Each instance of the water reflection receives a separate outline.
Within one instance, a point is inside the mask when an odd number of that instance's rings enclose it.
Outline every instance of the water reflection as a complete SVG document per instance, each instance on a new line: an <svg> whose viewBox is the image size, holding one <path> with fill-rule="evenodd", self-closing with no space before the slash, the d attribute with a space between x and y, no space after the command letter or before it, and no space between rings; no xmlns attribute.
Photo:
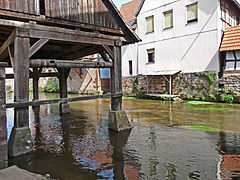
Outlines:
<svg viewBox="0 0 240 180"><path fill-rule="evenodd" d="M30 124L36 143L36 150L34 153L8 160L10 165L16 164L21 167L40 174L50 174L53 178L66 179L163 179L171 180L180 179L212 179L228 177L239 177L240 134L240 120L235 118L240 116L239 106L233 106L227 111L216 112L208 111L203 112L194 110L190 107L183 104L175 104L155 101L133 100L125 100L123 105L127 112L130 119L134 123L134 128L120 133L109 131L107 127L107 119L110 102L109 100L94 100L92 101L77 102L71 104L72 114L60 117L58 110L58 105L48 105L33 109L30 113ZM203 124L211 127L220 129L220 133L213 133L200 131L186 130L178 127L181 125L195 125ZM8 110L8 129L11 129L12 115L13 111ZM219 107L228 106L223 104L218 104Z"/></svg>

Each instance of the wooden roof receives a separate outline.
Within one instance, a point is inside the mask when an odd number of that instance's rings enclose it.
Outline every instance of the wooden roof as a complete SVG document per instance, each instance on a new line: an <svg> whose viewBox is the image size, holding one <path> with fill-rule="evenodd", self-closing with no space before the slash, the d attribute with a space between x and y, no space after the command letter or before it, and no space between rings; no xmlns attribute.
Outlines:
<svg viewBox="0 0 240 180"><path fill-rule="evenodd" d="M127 43L134 43L140 40L130 29L125 23L122 17L117 9L113 3L109 0L59 0L0 0L0 13L1 19L8 19L21 21L25 22L32 21L36 22L38 24L50 25L51 26L69 28L73 29L77 28L83 31L97 31L101 33L118 35L125 37Z"/></svg>
<svg viewBox="0 0 240 180"><path fill-rule="evenodd" d="M220 51L227 51L236 50L240 50L240 26L235 26L237 27L233 27L226 29L226 30L224 34L222 42L220 47Z"/></svg>

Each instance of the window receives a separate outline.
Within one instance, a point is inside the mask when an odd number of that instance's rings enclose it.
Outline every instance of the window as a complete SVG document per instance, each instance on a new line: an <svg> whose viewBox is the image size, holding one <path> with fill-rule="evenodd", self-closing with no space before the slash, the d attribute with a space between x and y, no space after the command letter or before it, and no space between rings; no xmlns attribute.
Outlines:
<svg viewBox="0 0 240 180"><path fill-rule="evenodd" d="M148 58L148 63L154 63L155 61L155 49L149 49L147 50Z"/></svg>
<svg viewBox="0 0 240 180"><path fill-rule="evenodd" d="M80 75L83 75L84 73L84 68L80 68Z"/></svg>
<svg viewBox="0 0 240 180"><path fill-rule="evenodd" d="M147 30L146 28L146 33L154 32L154 16L150 16L146 18L146 26Z"/></svg>
<svg viewBox="0 0 240 180"><path fill-rule="evenodd" d="M227 71L231 71L240 70L240 51L229 51L227 52L226 53L225 69Z"/></svg>
<svg viewBox="0 0 240 180"><path fill-rule="evenodd" d="M173 10L169 10L171 11L164 12L164 29L171 28L173 27Z"/></svg>
<svg viewBox="0 0 240 180"><path fill-rule="evenodd" d="M129 74L132 75L132 61L129 61Z"/></svg>
<svg viewBox="0 0 240 180"><path fill-rule="evenodd" d="M187 23L190 23L198 20L198 3L193 3L195 4L191 4L187 6Z"/></svg>

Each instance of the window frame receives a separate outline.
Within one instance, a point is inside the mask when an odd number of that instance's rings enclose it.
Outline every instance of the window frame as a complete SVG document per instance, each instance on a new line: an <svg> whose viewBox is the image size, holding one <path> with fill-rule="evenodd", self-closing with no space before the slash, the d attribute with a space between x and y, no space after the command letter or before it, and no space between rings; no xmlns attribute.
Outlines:
<svg viewBox="0 0 240 180"><path fill-rule="evenodd" d="M163 30L169 29L173 28L173 9L163 12L164 23L163 26L164 26ZM172 15L172 25L168 27L166 27L166 24L165 15L171 13Z"/></svg>
<svg viewBox="0 0 240 180"><path fill-rule="evenodd" d="M154 28L154 15L149 16L145 17L146 29L146 34L153 33L155 31ZM147 19L150 19L148 18L152 18L152 27L151 31L148 31L148 23Z"/></svg>
<svg viewBox="0 0 240 180"><path fill-rule="evenodd" d="M155 63L155 48L150 48L150 49L147 49L147 64L154 64ZM150 60L150 57L153 59L151 61L149 61ZM153 52L150 52L150 51L153 51ZM150 56L151 55L151 56Z"/></svg>
<svg viewBox="0 0 240 180"><path fill-rule="evenodd" d="M240 67L238 70L237 67L237 62L239 62L240 64L240 57L238 58L237 59L236 52L235 50L230 51L233 53L234 59L228 60L227 59L227 52L229 51L225 52L224 65L224 72L229 73L236 73L236 72L240 73ZM234 69L226 69L226 66L227 62L234 62Z"/></svg>
<svg viewBox="0 0 240 180"><path fill-rule="evenodd" d="M198 16L199 18L198 11L199 13L198 6L198 2L197 2L190 4L186 5L186 20L187 24L193 23L194 22L198 22ZM188 7L192 6L195 5L197 6L197 10L196 15L197 17L194 19L188 20Z"/></svg>

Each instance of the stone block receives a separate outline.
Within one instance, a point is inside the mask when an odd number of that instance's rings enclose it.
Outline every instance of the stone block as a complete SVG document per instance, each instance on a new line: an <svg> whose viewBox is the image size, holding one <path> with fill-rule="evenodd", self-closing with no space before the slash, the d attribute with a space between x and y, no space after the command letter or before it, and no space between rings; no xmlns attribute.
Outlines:
<svg viewBox="0 0 240 180"><path fill-rule="evenodd" d="M132 126L129 120L125 111L111 111L109 112L108 121L108 128L111 130L117 131L121 131L127 129L131 129L132 127Z"/></svg>
<svg viewBox="0 0 240 180"><path fill-rule="evenodd" d="M60 110L60 114L69 114L71 112L70 108L70 104L68 103L60 103L60 108L59 106Z"/></svg>
<svg viewBox="0 0 240 180"><path fill-rule="evenodd" d="M0 144L0 169L3 169L7 167L7 141L1 141Z"/></svg>
<svg viewBox="0 0 240 180"><path fill-rule="evenodd" d="M29 127L23 127L19 128L13 128L12 130L8 144L8 154L10 157L14 157L30 152L34 150L34 143L33 139L31 135L31 131Z"/></svg>

